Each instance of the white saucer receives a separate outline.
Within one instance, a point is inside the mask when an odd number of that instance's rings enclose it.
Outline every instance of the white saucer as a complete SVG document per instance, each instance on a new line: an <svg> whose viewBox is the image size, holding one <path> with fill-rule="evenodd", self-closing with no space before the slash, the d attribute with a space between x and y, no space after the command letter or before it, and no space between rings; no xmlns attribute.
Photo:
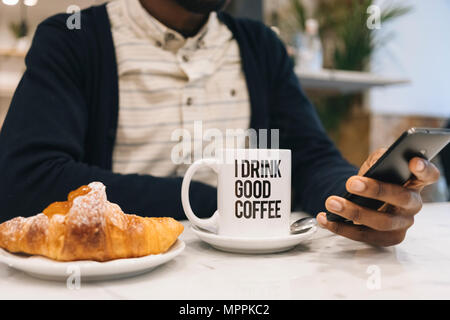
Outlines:
<svg viewBox="0 0 450 320"><path fill-rule="evenodd" d="M185 243L178 239L168 251L162 254L150 255L138 258L120 259L105 262L87 261L60 262L40 256L34 256L19 254L12 254L0 248L0 263L6 264L12 268L22 271L34 277L42 279L51 280L66 281L70 276L79 274L81 281L93 281L123 278L145 273L158 266L165 263L179 255L185 249Z"/></svg>
<svg viewBox="0 0 450 320"><path fill-rule="evenodd" d="M191 226L191 230L201 239L215 248L224 251L236 253L253 254L261 254L283 252L291 249L303 242L311 238L311 237L316 231L318 227L314 227L305 233L278 237L256 238L234 237L222 236Z"/></svg>

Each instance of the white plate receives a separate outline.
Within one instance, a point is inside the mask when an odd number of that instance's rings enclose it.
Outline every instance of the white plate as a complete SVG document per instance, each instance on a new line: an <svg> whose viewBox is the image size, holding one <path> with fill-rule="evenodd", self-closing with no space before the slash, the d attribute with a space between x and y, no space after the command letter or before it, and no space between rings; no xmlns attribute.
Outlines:
<svg viewBox="0 0 450 320"><path fill-rule="evenodd" d="M255 254L277 253L289 250L301 243L311 238L318 228L314 227L305 233L292 235L288 235L280 237L255 238L233 237L222 236L191 226L191 230L202 240L206 242L215 248L224 251L236 253Z"/></svg>
<svg viewBox="0 0 450 320"><path fill-rule="evenodd" d="M139 258L119 259L105 262L87 261L60 262L40 256L32 256L20 254L12 254L0 248L0 262L6 264L12 268L22 271L32 276L43 279L50 280L66 281L70 276L79 274L82 281L92 281L123 278L145 273L158 266L165 263L179 255L185 249L185 243L178 239L168 251L162 254L144 256Z"/></svg>

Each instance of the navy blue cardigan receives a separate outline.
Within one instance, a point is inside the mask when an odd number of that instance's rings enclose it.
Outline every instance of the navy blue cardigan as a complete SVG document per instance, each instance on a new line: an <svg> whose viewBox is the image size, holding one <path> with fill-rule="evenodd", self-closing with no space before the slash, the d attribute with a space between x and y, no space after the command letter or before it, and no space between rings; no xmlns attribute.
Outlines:
<svg viewBox="0 0 450 320"><path fill-rule="evenodd" d="M81 11L81 30L69 30L66 26L67 14L61 14L49 18L38 26L31 48L26 57L26 71L15 93L0 135L0 222L19 215L28 216L41 212L50 202L64 200L69 191L93 181L101 181L106 185L109 200L120 205L126 212L149 216L171 216L178 219L184 218L180 197L181 177L157 177L135 174L123 175L111 172L112 158L118 119L118 77L114 46L105 4ZM324 131L313 107L302 92L291 62L281 41L272 31L261 23L232 17L220 12L219 17L230 29L239 44L251 103L251 127L255 129L280 128L280 148L292 149L292 166L293 202L314 215L324 208L324 200L331 194L341 191L346 179L356 173L356 169L343 159ZM201 183L194 183L191 187L191 200L194 211L201 216L209 216L216 209L216 189Z"/></svg>

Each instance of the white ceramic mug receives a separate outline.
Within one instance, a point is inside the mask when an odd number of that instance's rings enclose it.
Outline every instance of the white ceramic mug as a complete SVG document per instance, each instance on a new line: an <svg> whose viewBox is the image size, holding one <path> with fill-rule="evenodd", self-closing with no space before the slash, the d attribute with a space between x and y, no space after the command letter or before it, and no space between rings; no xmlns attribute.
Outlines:
<svg viewBox="0 0 450 320"><path fill-rule="evenodd" d="M269 237L284 236L289 234L291 195L291 151L276 149L224 149L218 151L215 158L198 160L191 165L185 175L182 186L182 204L187 217L193 225L224 236L243 237ZM191 179L197 170L203 167L208 167L214 170L218 175L217 201L218 208L211 218L201 219L194 214L189 203L189 187Z"/></svg>

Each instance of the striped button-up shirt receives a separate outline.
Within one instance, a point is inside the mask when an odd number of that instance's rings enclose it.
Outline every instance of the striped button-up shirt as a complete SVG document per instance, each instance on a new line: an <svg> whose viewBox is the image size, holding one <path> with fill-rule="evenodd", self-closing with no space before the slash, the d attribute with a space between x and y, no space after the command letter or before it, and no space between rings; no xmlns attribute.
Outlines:
<svg viewBox="0 0 450 320"><path fill-rule="evenodd" d="M239 47L231 32L217 17L216 13L211 13L206 23L195 37L185 38L177 32L168 28L146 12L138 0L115 0L107 5L116 52L119 77L119 115L116 142L113 154L113 172L126 174L135 173L157 176L182 176L188 167L187 163L180 164L172 158L180 139L191 143L190 154L201 154L211 141L194 141L204 138L202 133L212 129L225 135L227 129L236 130L248 130L250 119L250 107L247 86L241 66ZM196 179L211 184L215 184L215 176L209 171L204 171L196 175ZM189 134L180 138L180 129Z"/></svg>

